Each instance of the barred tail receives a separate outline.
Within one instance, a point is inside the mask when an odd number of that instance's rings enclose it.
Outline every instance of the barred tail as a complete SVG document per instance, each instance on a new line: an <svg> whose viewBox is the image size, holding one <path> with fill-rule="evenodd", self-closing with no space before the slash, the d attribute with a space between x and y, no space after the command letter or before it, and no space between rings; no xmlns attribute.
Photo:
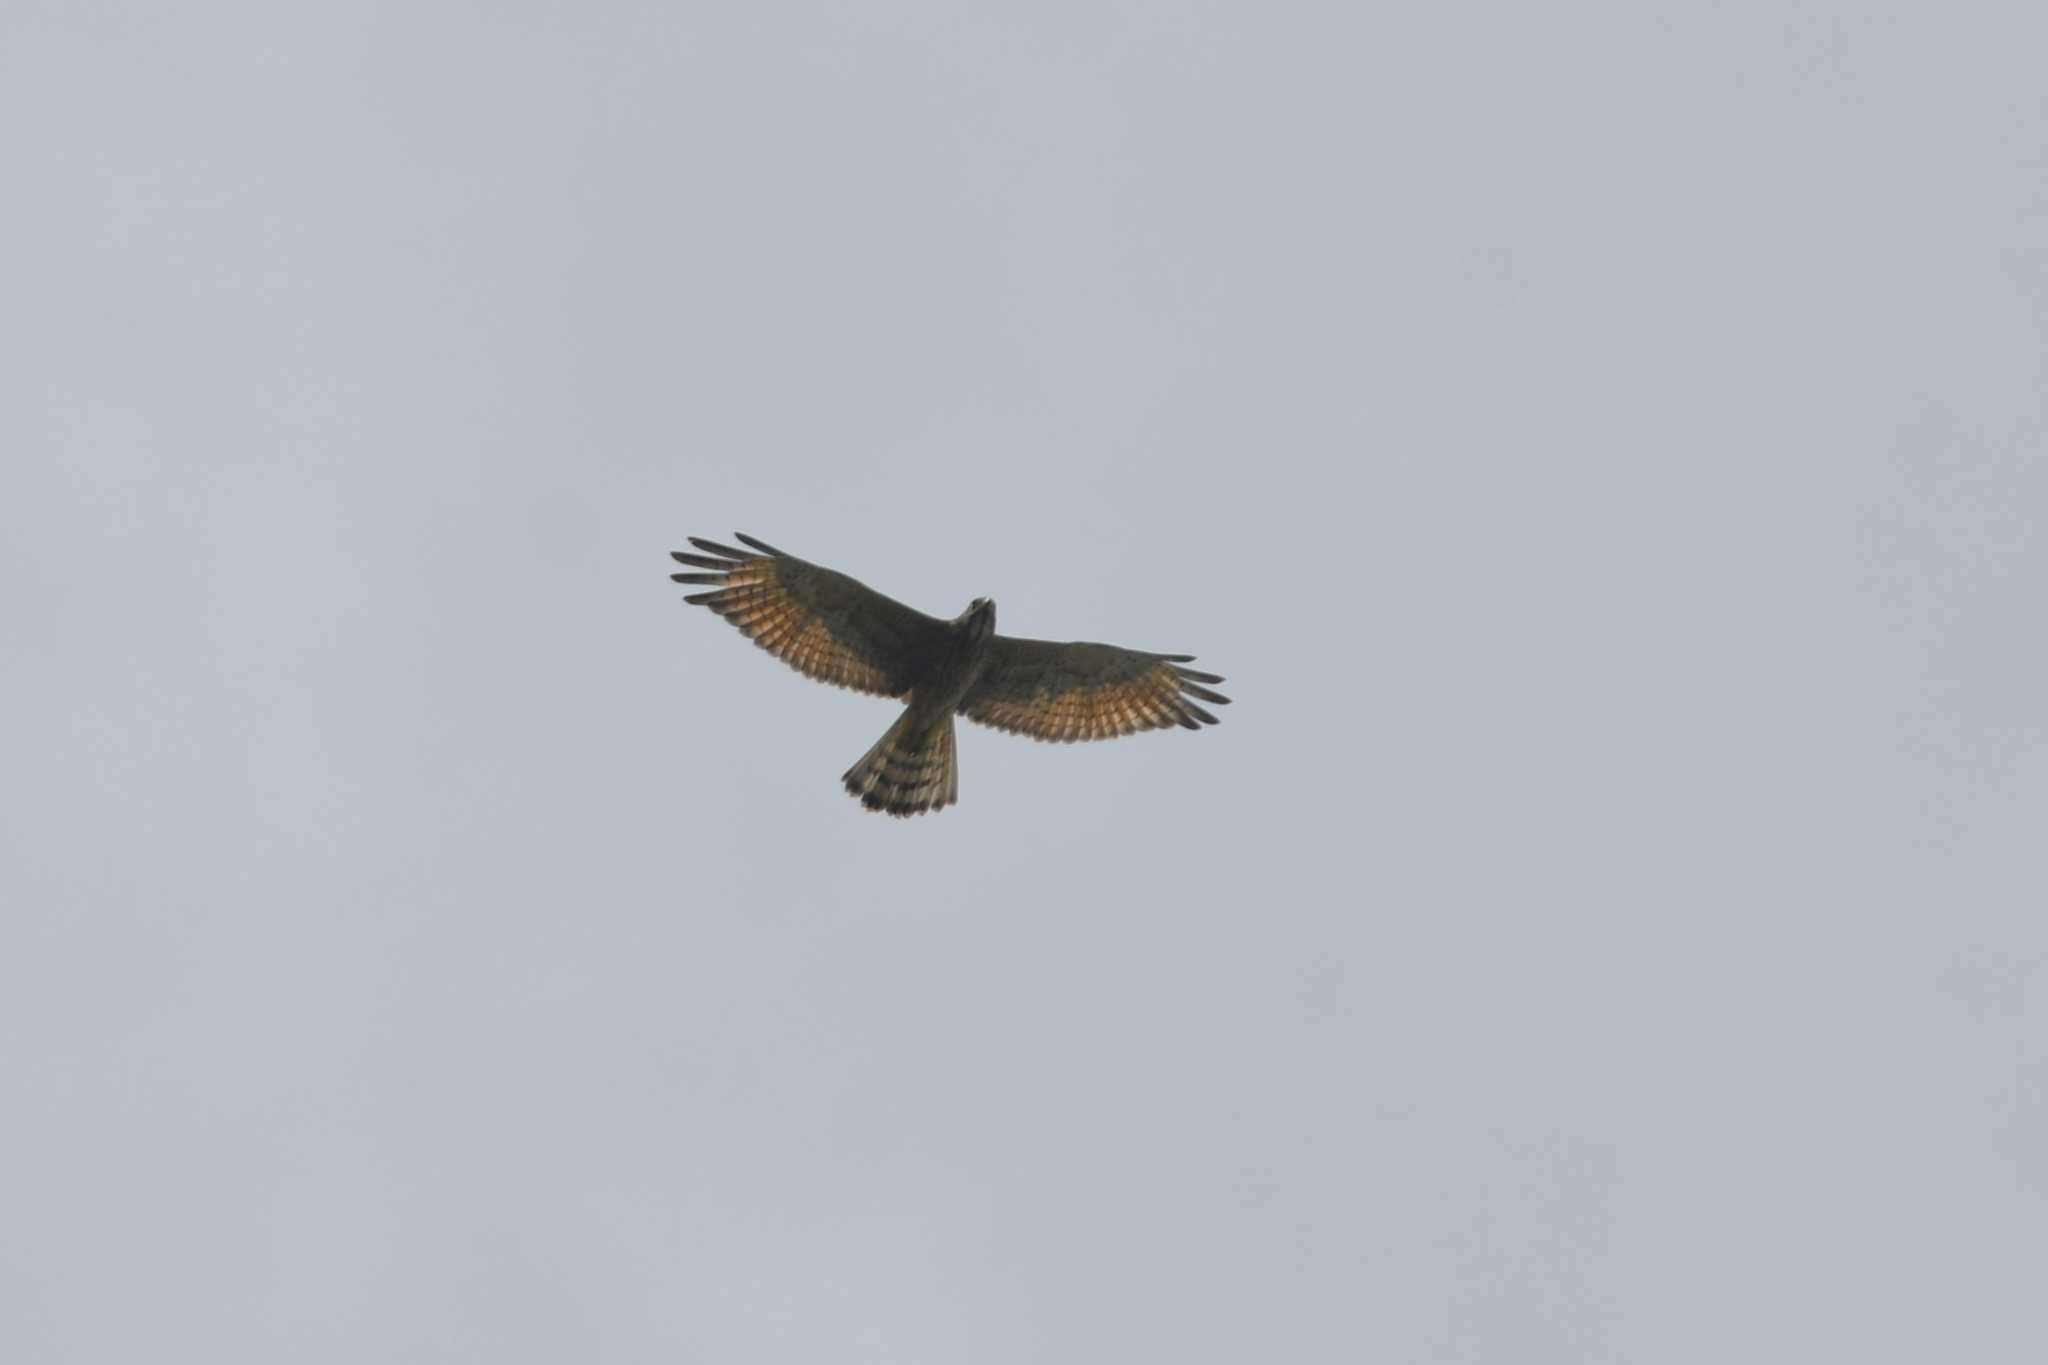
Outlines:
<svg viewBox="0 0 2048 1365"><path fill-rule="evenodd" d="M953 716L945 715L934 725L913 722L914 711L908 709L879 740L842 778L849 793L858 797L867 808L905 817L927 811L936 811L956 802L958 785Z"/></svg>

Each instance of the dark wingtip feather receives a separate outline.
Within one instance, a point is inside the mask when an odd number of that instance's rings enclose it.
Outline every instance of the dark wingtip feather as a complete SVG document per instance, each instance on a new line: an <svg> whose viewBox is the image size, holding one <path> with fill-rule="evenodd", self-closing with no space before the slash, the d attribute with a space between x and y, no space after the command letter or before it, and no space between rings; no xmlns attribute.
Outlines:
<svg viewBox="0 0 2048 1365"><path fill-rule="evenodd" d="M1216 704L1229 704L1231 699L1226 696L1190 682L1184 681L1181 686L1181 691L1188 694Z"/></svg>
<svg viewBox="0 0 2048 1365"><path fill-rule="evenodd" d="M727 559L713 558L701 555L694 555L672 550L671 555L677 562L695 567L729 572L739 567L740 562Z"/></svg>
<svg viewBox="0 0 2048 1365"><path fill-rule="evenodd" d="M744 562L759 557L751 552L737 549L698 536L688 536L689 542L700 549L723 557L728 560Z"/></svg>
<svg viewBox="0 0 2048 1365"><path fill-rule="evenodd" d="M1187 713L1203 723L1211 725L1215 725L1220 723L1217 717L1202 708L1183 701L1182 706ZM1190 724L1187 728L1198 728Z"/></svg>
<svg viewBox="0 0 2048 1365"><path fill-rule="evenodd" d="M734 532L736 536L742 543L773 557L789 557L785 553L762 541L743 533Z"/></svg>
<svg viewBox="0 0 2048 1365"><path fill-rule="evenodd" d="M716 589L712 591L687 595L683 599L686 603L698 605L707 605L716 610L725 602L725 594L723 589Z"/></svg>
<svg viewBox="0 0 2048 1365"><path fill-rule="evenodd" d="M1181 678L1209 684L1217 684L1226 680L1221 676L1177 666L1173 671Z"/></svg>
<svg viewBox="0 0 2048 1365"><path fill-rule="evenodd" d="M728 581L726 575L707 573L675 573L670 575L673 582L689 584L712 584L723 585Z"/></svg>

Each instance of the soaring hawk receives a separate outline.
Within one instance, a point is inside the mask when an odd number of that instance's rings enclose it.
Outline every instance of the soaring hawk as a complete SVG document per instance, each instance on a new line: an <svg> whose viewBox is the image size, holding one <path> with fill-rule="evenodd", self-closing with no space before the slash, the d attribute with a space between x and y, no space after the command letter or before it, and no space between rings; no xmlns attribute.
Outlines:
<svg viewBox="0 0 2048 1365"><path fill-rule="evenodd" d="M741 533L744 550L689 536L701 554L671 552L675 561L704 571L671 574L678 583L715 585L683 600L708 607L780 659L812 678L909 703L902 715L843 777L845 788L868 808L904 817L953 805L959 793L953 719L955 712L994 728L1049 741L1101 740L1174 725L1192 730L1219 722L1194 699L1222 705L1230 700L1204 686L1224 679L1184 667L1193 655L1148 653L1093 642L1057 643L997 635L994 602L979 597L951 622L927 616L835 571L816 566Z"/></svg>

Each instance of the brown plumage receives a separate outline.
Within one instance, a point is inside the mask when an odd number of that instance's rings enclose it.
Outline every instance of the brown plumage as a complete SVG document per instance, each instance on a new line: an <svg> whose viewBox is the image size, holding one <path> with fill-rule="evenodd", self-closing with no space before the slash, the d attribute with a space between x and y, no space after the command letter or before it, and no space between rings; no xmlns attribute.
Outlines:
<svg viewBox="0 0 2048 1365"><path fill-rule="evenodd" d="M671 552L676 561L702 571L671 574L680 583L712 587L684 598L726 618L758 645L812 678L907 702L905 712L841 780L868 808L903 816L941 809L957 801L958 777L953 718L956 713L994 728L1051 742L1102 739L1173 726L1194 730L1219 721L1196 701L1224 704L1230 700L1205 686L1224 679L1184 667L1193 655L1152 653L1087 642L1057 643L996 635L994 602L979 598L951 622L928 616L868 588L846 575L808 563L741 533L742 550L690 536L699 553Z"/></svg>

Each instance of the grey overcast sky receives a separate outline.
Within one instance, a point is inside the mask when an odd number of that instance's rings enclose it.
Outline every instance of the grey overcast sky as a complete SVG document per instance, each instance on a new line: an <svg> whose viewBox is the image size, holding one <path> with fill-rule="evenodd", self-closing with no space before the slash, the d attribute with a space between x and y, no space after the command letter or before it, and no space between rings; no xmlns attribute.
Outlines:
<svg viewBox="0 0 2048 1365"><path fill-rule="evenodd" d="M676 4L114 4L0 2L4 821L0 821L0 1357L12 1362L1420 1362L2037 1361L2048 1357L2048 1060L2042 515L2048 507L2048 16L2025 3ZM1196 652L1236 699L1219 729L1052 747L963 726L961 805L909 823L864 814L836 785L893 709L801 679L680 598L666 551L741 529L947 616L986 593L1009 632Z"/></svg>

